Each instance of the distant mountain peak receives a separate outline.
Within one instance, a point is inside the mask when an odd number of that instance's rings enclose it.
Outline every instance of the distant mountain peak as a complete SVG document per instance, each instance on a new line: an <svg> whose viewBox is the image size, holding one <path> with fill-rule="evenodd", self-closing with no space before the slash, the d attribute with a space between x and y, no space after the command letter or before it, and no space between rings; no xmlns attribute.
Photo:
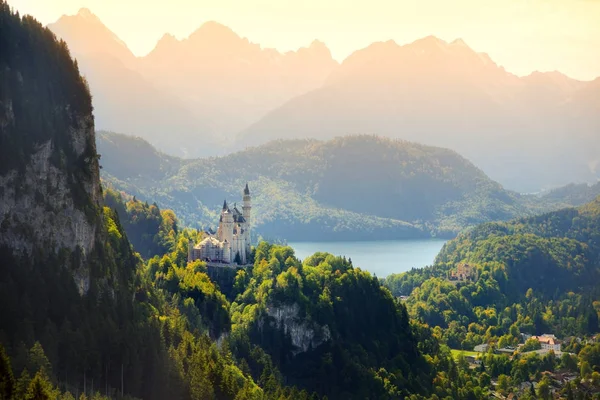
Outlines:
<svg viewBox="0 0 600 400"><path fill-rule="evenodd" d="M310 48L327 48L326 44L323 42L317 39L314 39L311 43L309 47Z"/></svg>
<svg viewBox="0 0 600 400"><path fill-rule="evenodd" d="M173 35L169 33L165 33L159 40L157 43L157 47L160 44L169 44L178 42L178 39Z"/></svg>
<svg viewBox="0 0 600 400"><path fill-rule="evenodd" d="M68 19L78 20L82 20L86 23L92 23L98 25L105 26L97 15L96 15L88 8L83 7L79 9L79 11L74 15L62 15L61 19L67 18Z"/></svg>
<svg viewBox="0 0 600 400"><path fill-rule="evenodd" d="M68 43L71 51L76 55L96 53L98 54L105 53L115 57L126 65L130 65L135 58L125 43L100 20L100 18L87 8L82 8L74 15L63 15L55 22L48 25L48 28Z"/></svg>
<svg viewBox="0 0 600 400"><path fill-rule="evenodd" d="M82 7L84 8L80 8L77 14L78 16L85 17L96 17L88 8Z"/></svg>
<svg viewBox="0 0 600 400"><path fill-rule="evenodd" d="M441 39L435 36L431 35L430 35L423 38L415 40L411 45L413 46L426 47L430 48L434 46L436 47L443 48L447 47L448 43Z"/></svg>
<svg viewBox="0 0 600 400"><path fill-rule="evenodd" d="M299 48L298 52L306 51L310 54L326 58L331 59L331 53L329 49L324 42L317 39L314 39L307 48Z"/></svg>
<svg viewBox="0 0 600 400"><path fill-rule="evenodd" d="M450 43L450 45L455 46L460 46L469 48L469 47L466 43L462 38L458 38L456 39Z"/></svg>
<svg viewBox="0 0 600 400"><path fill-rule="evenodd" d="M215 21L208 21L204 23L188 37L191 39L198 37L203 37L207 36L211 39L220 38L233 38L240 39L240 36L227 26L222 24Z"/></svg>

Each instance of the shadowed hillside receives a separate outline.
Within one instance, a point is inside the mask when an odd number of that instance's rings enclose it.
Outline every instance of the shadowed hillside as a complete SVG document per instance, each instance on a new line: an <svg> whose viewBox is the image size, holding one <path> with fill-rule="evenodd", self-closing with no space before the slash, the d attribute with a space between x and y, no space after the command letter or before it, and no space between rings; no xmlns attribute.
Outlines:
<svg viewBox="0 0 600 400"><path fill-rule="evenodd" d="M98 135L98 145L102 155L104 179L116 188L173 209L185 223L194 226L215 226L223 199L234 201L240 197L241 188L248 181L253 192L257 230L264 235L294 240L307 239L371 239L420 237L429 235L452 236L465 227L492 220L505 220L553 207L533 197L523 196L505 190L476 167L453 151L372 136L353 136L326 141L306 140L277 141L222 157L192 160L178 160L164 155L142 141L123 135L103 132Z"/></svg>

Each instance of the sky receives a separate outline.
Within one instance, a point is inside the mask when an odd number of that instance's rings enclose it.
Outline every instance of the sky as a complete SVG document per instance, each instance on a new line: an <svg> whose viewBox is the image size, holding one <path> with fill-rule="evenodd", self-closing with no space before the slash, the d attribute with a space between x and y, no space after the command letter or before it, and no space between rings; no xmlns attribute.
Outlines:
<svg viewBox="0 0 600 400"><path fill-rule="evenodd" d="M334 58L341 61L353 52L376 41L394 40L401 45L429 35L434 35L449 42L459 37L475 50L488 53L493 60L517 75L526 75L534 71L560 71L576 79L590 80L600 76L600 0L332 0L50 0L7 0L18 12L30 14L45 24L56 21L63 14L75 14L82 7L88 8L96 15L139 56L147 54L165 33L170 33L180 39L187 37L205 21L216 21L228 26L241 36L246 37L252 42L283 51L293 50L308 45L315 39L323 41L330 49Z"/></svg>

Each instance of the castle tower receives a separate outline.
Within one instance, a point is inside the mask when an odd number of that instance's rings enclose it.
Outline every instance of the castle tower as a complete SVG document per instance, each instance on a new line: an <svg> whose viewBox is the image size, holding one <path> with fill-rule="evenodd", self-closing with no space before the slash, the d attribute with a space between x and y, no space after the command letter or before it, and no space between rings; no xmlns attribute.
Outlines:
<svg viewBox="0 0 600 400"><path fill-rule="evenodd" d="M250 255L250 247L251 239L250 235L251 221L251 197L247 182L243 192L243 216L246 222L244 234L245 244L245 255Z"/></svg>
<svg viewBox="0 0 600 400"><path fill-rule="evenodd" d="M230 263L232 262L231 251L230 241L226 240L223 243L223 259L222 261L226 263Z"/></svg>
<svg viewBox="0 0 600 400"><path fill-rule="evenodd" d="M230 210L226 210L223 214L223 241L227 240L230 244L231 243L233 239L233 235L234 223L233 215Z"/></svg>

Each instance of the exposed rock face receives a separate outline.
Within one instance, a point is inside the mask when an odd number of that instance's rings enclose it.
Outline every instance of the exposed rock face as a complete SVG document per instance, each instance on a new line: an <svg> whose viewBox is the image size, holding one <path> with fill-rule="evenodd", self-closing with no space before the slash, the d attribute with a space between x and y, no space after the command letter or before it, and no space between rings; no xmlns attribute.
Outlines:
<svg viewBox="0 0 600 400"><path fill-rule="evenodd" d="M25 251L30 254L36 244L48 245L56 251L64 247L73 251L79 246L85 255L90 251L94 243L96 226L88 221L84 212L75 208L66 177L61 171L50 163L53 144L50 139L33 154L23 176L14 170L0 177L0 185L3 189L0 199L0 219L3 229L3 234L0 238L0 243L8 245L16 252ZM98 201L99 187L90 182L87 186L88 193Z"/></svg>
<svg viewBox="0 0 600 400"><path fill-rule="evenodd" d="M10 15L2 3L3 18L0 24L7 37L0 44L0 102L0 248L4 257L1 262L7 265L19 260L28 261L40 268L48 268L52 258L52 265L69 268L81 293L86 293L90 285L91 255L97 243L103 242L104 236L98 158L95 141L93 109L87 83L80 75L77 63L73 61L65 44L58 42L52 33L33 22L23 23L18 16Z"/></svg>
<svg viewBox="0 0 600 400"><path fill-rule="evenodd" d="M275 326L283 331L290 336L292 343L296 348L294 355L307 351L311 348L315 348L321 344L331 339L330 331L328 325L320 326L315 323L311 323L305 319L299 316L300 307L295 303L290 305L269 306L266 311L268 316L274 319Z"/></svg>
<svg viewBox="0 0 600 400"><path fill-rule="evenodd" d="M91 146L95 148L93 118L88 118L76 124L78 129L72 128L68 133L73 153L77 159L82 157L90 176L76 181L79 196L83 196L92 207L87 210L80 209L75 203L72 183L75 178L69 175L69 171L58 167L51 161L54 154L61 153L52 139L36 145L35 150L24 168L11 170L0 177L0 244L11 248L15 255L32 256L36 253L58 252L64 248L71 252L80 251L82 264L95 245L100 217L93 212L100 209L101 201L101 192L98 173L97 160L92 157L85 157L86 150ZM87 292L89 285L89 277L86 271L79 269L80 265L75 265L75 280L81 293Z"/></svg>

